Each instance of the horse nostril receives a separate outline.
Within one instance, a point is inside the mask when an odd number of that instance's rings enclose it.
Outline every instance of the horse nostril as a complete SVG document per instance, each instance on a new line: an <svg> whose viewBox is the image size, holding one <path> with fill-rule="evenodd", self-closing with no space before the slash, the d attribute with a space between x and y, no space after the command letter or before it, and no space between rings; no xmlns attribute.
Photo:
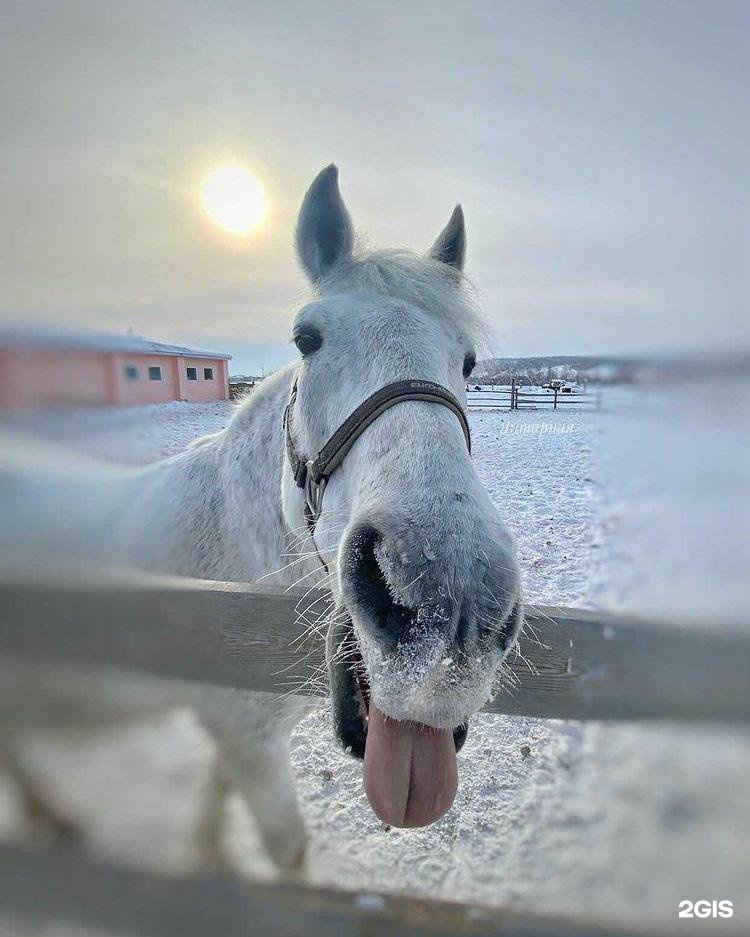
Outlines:
<svg viewBox="0 0 750 937"><path fill-rule="evenodd" d="M375 553L375 549L381 542L382 536L376 528L369 526L359 529L356 534L352 537L348 553L348 569L356 598L364 601L376 602L382 598L382 593L386 586L382 571L378 563Z"/></svg>
<svg viewBox="0 0 750 937"><path fill-rule="evenodd" d="M372 526L363 526L352 535L347 552L345 578L351 601L362 611L367 622L378 638L389 643L396 643L413 624L414 616L412 610L397 602L377 558L377 549L383 539L381 532Z"/></svg>

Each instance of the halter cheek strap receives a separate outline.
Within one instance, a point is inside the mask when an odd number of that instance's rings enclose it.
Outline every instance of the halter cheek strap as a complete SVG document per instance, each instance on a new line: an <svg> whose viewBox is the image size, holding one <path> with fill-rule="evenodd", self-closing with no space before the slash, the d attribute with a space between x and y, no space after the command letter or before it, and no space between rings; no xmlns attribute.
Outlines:
<svg viewBox="0 0 750 937"><path fill-rule="evenodd" d="M441 385L431 381L415 380L403 380L386 385L374 393L356 408L327 441L314 460L306 460L298 454L291 432L291 421L297 394L297 381L295 380L289 401L284 412L284 427L286 451L296 485L305 491L305 518L312 537L321 512L323 495L330 476L341 463L356 441L378 417L396 404L407 401L424 401L442 405L455 414L461 425L469 452L471 452L471 439L469 425L464 411L456 397Z"/></svg>

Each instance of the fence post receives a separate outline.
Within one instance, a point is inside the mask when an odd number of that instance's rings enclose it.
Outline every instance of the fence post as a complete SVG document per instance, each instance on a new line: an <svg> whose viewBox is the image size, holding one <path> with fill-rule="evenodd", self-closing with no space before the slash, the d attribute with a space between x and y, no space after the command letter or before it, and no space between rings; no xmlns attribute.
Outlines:
<svg viewBox="0 0 750 937"><path fill-rule="evenodd" d="M517 408L515 399L516 395L515 378L512 378L511 382L510 405L510 410L512 411Z"/></svg>
<svg viewBox="0 0 750 937"><path fill-rule="evenodd" d="M558 394L558 390L556 386L554 389L554 404L553 409L555 409L556 411L557 406Z"/></svg>

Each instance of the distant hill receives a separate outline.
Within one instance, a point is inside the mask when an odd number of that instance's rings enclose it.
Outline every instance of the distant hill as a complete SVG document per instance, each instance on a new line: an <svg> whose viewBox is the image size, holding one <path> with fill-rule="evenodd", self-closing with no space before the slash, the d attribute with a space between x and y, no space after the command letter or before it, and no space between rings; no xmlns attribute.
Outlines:
<svg viewBox="0 0 750 937"><path fill-rule="evenodd" d="M537 357L493 358L485 359L478 362L470 380L478 383L497 384L510 384L513 379L520 384L539 385L554 379L561 379L575 383L584 380L630 380L640 363L636 358L593 356L535 356Z"/></svg>

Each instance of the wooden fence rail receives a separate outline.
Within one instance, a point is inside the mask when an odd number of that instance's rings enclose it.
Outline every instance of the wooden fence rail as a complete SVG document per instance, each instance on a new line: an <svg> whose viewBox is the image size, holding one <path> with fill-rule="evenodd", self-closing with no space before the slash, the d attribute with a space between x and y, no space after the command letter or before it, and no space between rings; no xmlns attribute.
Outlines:
<svg viewBox="0 0 750 937"><path fill-rule="evenodd" d="M354 937L622 937L634 933L615 926L408 897L351 893L307 887L299 884L246 882L223 875L206 872L174 877L106 864L71 852L36 853L18 848L0 846L0 907L36 924L52 921L141 937Z"/></svg>
<svg viewBox="0 0 750 937"><path fill-rule="evenodd" d="M0 654L56 661L77 661L252 690L283 691L302 684L324 664L322 640L301 642L300 610L309 609L308 618L321 608L325 593L282 593L262 586L143 576L66 574L65 581L0 581ZM582 610L547 607L527 610L525 634L520 643L521 656L512 651L508 661L514 686L498 692L486 708L493 712L552 718L593 719L653 719L750 721L750 628L720 634L710 628L673 627L657 622Z"/></svg>
<svg viewBox="0 0 750 937"><path fill-rule="evenodd" d="M596 392L574 393L563 393L557 390L547 393L540 391L524 391L515 385L506 389L487 391L467 391L467 406L469 410L498 409L518 410L523 409L535 409L541 406L549 406L555 409L562 404L572 404L599 409L602 403L601 391L597 388Z"/></svg>
<svg viewBox="0 0 750 937"><path fill-rule="evenodd" d="M469 392L467 395L467 410L495 409L514 409L511 405L515 398L510 392L486 392Z"/></svg>

